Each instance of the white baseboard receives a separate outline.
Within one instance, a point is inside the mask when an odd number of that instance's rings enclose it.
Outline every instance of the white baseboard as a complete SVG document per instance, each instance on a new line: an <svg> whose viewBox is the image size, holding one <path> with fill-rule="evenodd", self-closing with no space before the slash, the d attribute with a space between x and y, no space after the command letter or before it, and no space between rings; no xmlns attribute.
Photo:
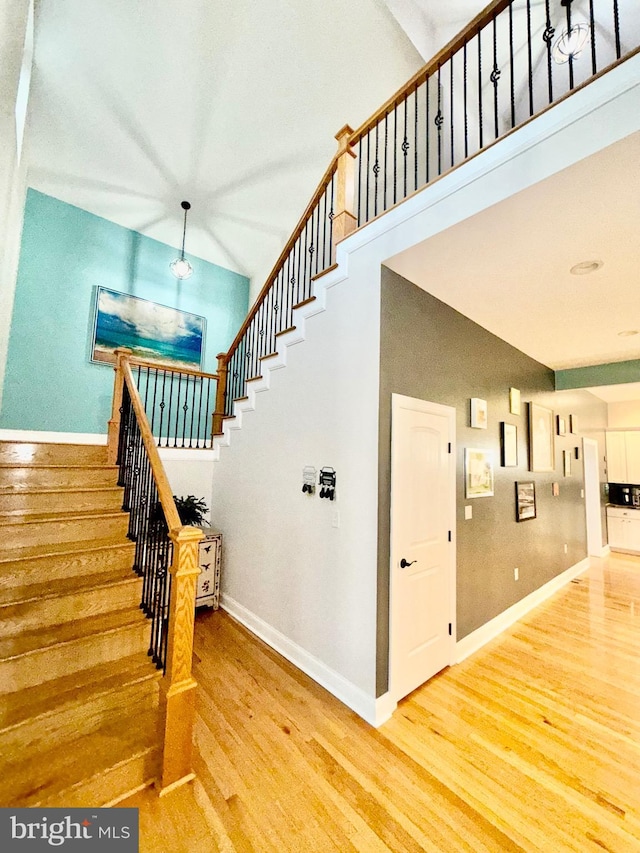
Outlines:
<svg viewBox="0 0 640 853"><path fill-rule="evenodd" d="M460 663L530 612L534 608L546 600L589 567L589 558L585 558L528 595L456 643L456 663Z"/></svg>
<svg viewBox="0 0 640 853"><path fill-rule="evenodd" d="M611 552L609 543L608 545L603 546L601 552L599 556L601 557L605 557L609 556Z"/></svg>
<svg viewBox="0 0 640 853"><path fill-rule="evenodd" d="M51 443L85 444L88 445L107 445L107 434L96 434L74 433L46 431L7 429L0 429L0 440Z"/></svg>
<svg viewBox="0 0 640 853"><path fill-rule="evenodd" d="M229 596L223 593L221 597L220 606L245 627L341 701L372 726L377 727L390 718L395 705L386 698L387 694L377 700L333 670L317 658Z"/></svg>

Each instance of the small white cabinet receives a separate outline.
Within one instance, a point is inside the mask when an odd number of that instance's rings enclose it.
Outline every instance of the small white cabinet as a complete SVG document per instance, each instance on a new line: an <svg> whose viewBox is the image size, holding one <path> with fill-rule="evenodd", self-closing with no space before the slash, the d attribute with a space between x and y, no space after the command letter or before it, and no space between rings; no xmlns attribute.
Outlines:
<svg viewBox="0 0 640 853"><path fill-rule="evenodd" d="M609 546L612 551L617 551L640 554L640 509L607 506L607 522Z"/></svg>
<svg viewBox="0 0 640 853"><path fill-rule="evenodd" d="M208 606L218 610L220 590L222 535L208 526L201 526L205 538L199 544L199 564L201 572L197 579L196 598L196 607L203 606Z"/></svg>

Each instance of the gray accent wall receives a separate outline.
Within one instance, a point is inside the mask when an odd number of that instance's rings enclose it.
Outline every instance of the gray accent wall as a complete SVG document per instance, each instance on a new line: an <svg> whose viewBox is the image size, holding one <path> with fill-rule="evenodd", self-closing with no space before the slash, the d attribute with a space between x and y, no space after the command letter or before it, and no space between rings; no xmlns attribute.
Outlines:
<svg viewBox="0 0 640 853"><path fill-rule="evenodd" d="M457 640L461 639L586 556L586 538L581 439L583 433L598 439L603 457L607 404L585 391L555 392L554 371L534 360L394 272L382 268L381 307L379 475L377 696L386 692L388 683L390 516L391 397L395 393L456 407L457 526ZM531 473L528 462L528 405L531 401L552 409L567 420L567 435L555 439L555 472ZM464 451L466 447L492 449L494 456L495 496L466 500L464 488ZM537 519L517 523L515 511L515 481L532 479L536 485ZM516 424L518 431L518 467L503 468L500 464L500 421ZM488 429L470 428L470 400L476 396L488 402ZM563 476L562 450L572 450L580 446L580 460L572 459L572 476ZM509 387L521 389L521 415L509 413ZM580 435L568 434L570 413L576 417ZM465 503L473 506L473 520L464 521ZM552 494L552 482L559 482L559 497ZM518 566L520 579L515 582L513 568Z"/></svg>

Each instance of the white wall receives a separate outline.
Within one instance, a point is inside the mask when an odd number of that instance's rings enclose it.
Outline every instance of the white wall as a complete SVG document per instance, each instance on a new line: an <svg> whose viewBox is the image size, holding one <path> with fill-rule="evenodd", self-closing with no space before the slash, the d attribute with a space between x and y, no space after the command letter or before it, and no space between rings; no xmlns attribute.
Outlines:
<svg viewBox="0 0 640 853"><path fill-rule="evenodd" d="M270 373L270 390L257 395L257 411L242 414L242 429L232 433L231 447L223 448L214 469L212 518L224 535L222 587L225 605L260 633L260 626L271 632L270 641L288 644L288 654L339 693L350 692L357 702L375 699L377 473L379 342L379 267L376 277L354 277L327 290L327 311L305 320L306 340L286 349L287 367ZM302 468L307 465L333 467L337 473L337 501L302 494Z"/></svg>
<svg viewBox="0 0 640 853"><path fill-rule="evenodd" d="M0 6L0 42L2 57L0 65L0 307L0 406L2 401L2 394L18 262L23 210L26 191L26 175L25 156L19 162L17 154L17 141L15 109L24 50L30 4L29 0L4 0Z"/></svg>
<svg viewBox="0 0 640 853"><path fill-rule="evenodd" d="M197 498L203 498L210 509L211 505L212 480L213 464L213 451L209 450L189 449L159 448L159 453L165 469L173 494L179 497L193 495Z"/></svg>
<svg viewBox="0 0 640 853"><path fill-rule="evenodd" d="M632 429L640 428L640 400L628 401L612 402L608 403L608 427L611 429Z"/></svg>

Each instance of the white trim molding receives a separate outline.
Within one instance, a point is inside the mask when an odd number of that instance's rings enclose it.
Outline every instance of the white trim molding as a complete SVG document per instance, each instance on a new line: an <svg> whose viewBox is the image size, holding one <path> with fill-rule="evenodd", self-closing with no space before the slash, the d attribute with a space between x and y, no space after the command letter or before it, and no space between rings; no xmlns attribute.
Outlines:
<svg viewBox="0 0 640 853"><path fill-rule="evenodd" d="M456 663L460 663L485 645L526 615L537 606L549 598L561 588L588 569L591 561L587 557L555 577L465 637L456 643Z"/></svg>
<svg viewBox="0 0 640 853"><path fill-rule="evenodd" d="M0 440L5 441L18 441L42 443L58 443L73 444L96 445L107 445L107 434L93 434L30 430L8 429L0 429Z"/></svg>
<svg viewBox="0 0 640 853"><path fill-rule="evenodd" d="M377 727L389 719L396 706L387 693L376 699L340 675L231 597L223 593L221 597L220 605L227 613L270 647L328 691L372 726Z"/></svg>

